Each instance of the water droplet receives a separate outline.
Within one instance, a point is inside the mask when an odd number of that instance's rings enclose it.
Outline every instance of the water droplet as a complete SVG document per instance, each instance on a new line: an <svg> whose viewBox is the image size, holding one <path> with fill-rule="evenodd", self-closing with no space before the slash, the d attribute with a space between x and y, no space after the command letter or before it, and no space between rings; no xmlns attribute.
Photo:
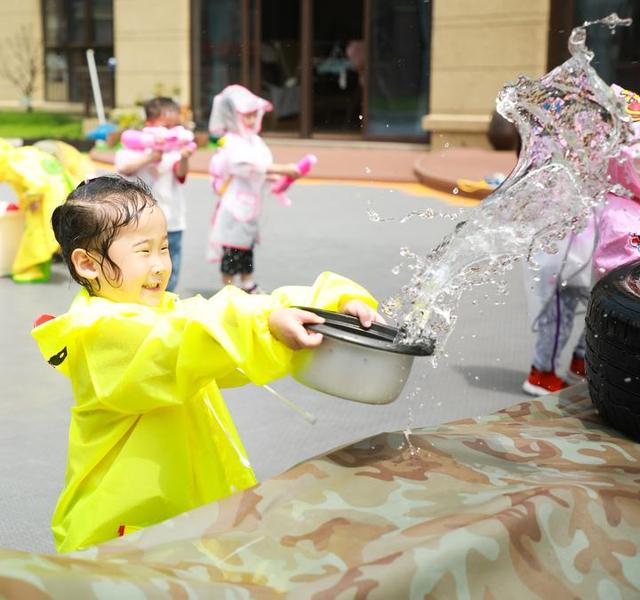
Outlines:
<svg viewBox="0 0 640 600"><path fill-rule="evenodd" d="M630 383L632 380L632 378L630 377L626 377L625 379L624 377L624 382L626 383Z"/></svg>
<svg viewBox="0 0 640 600"><path fill-rule="evenodd" d="M391 271L394 275L398 275L400 272L401 268L398 264L391 269Z"/></svg>

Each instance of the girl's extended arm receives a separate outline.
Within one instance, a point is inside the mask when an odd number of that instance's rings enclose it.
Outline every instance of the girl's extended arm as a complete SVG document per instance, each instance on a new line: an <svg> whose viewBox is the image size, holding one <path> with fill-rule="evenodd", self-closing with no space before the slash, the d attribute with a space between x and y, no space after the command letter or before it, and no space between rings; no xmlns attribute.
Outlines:
<svg viewBox="0 0 640 600"><path fill-rule="evenodd" d="M269 166L268 166L266 171L267 175L282 175L287 176L293 179L299 178L301 174L296 163L289 163L283 164L273 163Z"/></svg>
<svg viewBox="0 0 640 600"><path fill-rule="evenodd" d="M376 302L364 289L345 278L324 272L311 287L298 286L278 289L271 295L250 295L230 286L207 300L199 296L180 302L174 310L160 313L146 307L79 296L78 309L37 327L33 333L46 360L70 377L79 402L76 410L98 410L105 408L128 414L138 414L188 401L215 380L237 385L239 369L248 380L260 385L285 375L288 371L293 350L275 338L269 326L269 316L278 309L298 305L312 306L336 311L351 299L361 300L375 309Z"/></svg>

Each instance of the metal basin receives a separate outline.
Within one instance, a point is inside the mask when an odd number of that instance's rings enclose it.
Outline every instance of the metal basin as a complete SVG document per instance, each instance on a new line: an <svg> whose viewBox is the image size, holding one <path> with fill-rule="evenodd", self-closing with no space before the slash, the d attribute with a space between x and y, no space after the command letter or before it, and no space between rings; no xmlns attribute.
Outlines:
<svg viewBox="0 0 640 600"><path fill-rule="evenodd" d="M415 356L426 356L433 353L434 344L400 345L394 341L399 330L394 327L375 323L368 329L363 328L356 317L307 307L297 307L317 314L325 319L325 323L317 325L307 325L308 329L321 333L325 337L319 347L295 352L292 364L292 376L300 383L322 392L353 401L374 404L388 404L399 396L407 381Z"/></svg>

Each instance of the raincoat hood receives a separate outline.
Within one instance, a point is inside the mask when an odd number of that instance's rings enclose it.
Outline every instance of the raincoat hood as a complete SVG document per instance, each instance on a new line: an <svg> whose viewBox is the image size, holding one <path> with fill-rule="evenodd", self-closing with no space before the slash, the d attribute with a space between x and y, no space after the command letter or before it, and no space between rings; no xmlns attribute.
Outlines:
<svg viewBox="0 0 640 600"><path fill-rule="evenodd" d="M612 184L621 184L632 193L636 198L640 198L640 175L638 171L640 167L640 96L613 83L612 89L617 97L624 102L626 111L629 116L634 134L634 143L622 150L620 158L610 161L608 173Z"/></svg>
<svg viewBox="0 0 640 600"><path fill-rule="evenodd" d="M230 85L214 97L209 125L209 130L212 134L221 135L231 132L243 136L258 134L261 130L263 114L272 110L273 106L270 102L254 94L243 86L237 85ZM256 124L249 130L243 124L240 115L257 112Z"/></svg>

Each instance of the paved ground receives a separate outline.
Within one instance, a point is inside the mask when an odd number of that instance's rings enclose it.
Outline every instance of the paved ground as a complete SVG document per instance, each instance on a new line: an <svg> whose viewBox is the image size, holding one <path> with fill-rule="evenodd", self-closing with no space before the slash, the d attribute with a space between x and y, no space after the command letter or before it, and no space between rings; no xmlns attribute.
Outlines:
<svg viewBox="0 0 640 600"><path fill-rule="evenodd" d="M251 386L229 391L225 395L260 480L272 476L306 458L373 433L422 426L491 412L523 400L520 387L528 368L533 337L528 330L521 273L517 268L510 275L510 292L505 305L496 306L497 294L487 286L478 288L464 298L459 310L460 318L443 357L434 370L425 359L416 363L404 394L395 403L385 406L359 405L310 390L287 378L274 383L275 388L319 418L312 426L287 409L263 389ZM0 390L0 546L35 551L53 551L48 522L64 478L66 435L71 398L68 382L44 363L29 335L32 319L42 313L63 313L77 288L58 264L50 284L18 286L8 279L0 279L0 353ZM460 209L441 200L389 188L317 183L292 187L293 208L285 209L274 202L267 203L263 221L263 243L257 251L257 280L266 289L289 283L308 284L322 270L333 270L360 281L381 299L394 294L406 280L406 274L393 275L391 269L400 262L399 247L406 246L424 253L454 227L452 219L373 223L366 216L370 206L384 217L397 217L426 206L447 214ZM198 292L208 295L219 289L217 272L203 261L204 240L213 202L206 178L193 176L188 183L189 225L185 240L185 261L179 291L184 296Z"/></svg>

